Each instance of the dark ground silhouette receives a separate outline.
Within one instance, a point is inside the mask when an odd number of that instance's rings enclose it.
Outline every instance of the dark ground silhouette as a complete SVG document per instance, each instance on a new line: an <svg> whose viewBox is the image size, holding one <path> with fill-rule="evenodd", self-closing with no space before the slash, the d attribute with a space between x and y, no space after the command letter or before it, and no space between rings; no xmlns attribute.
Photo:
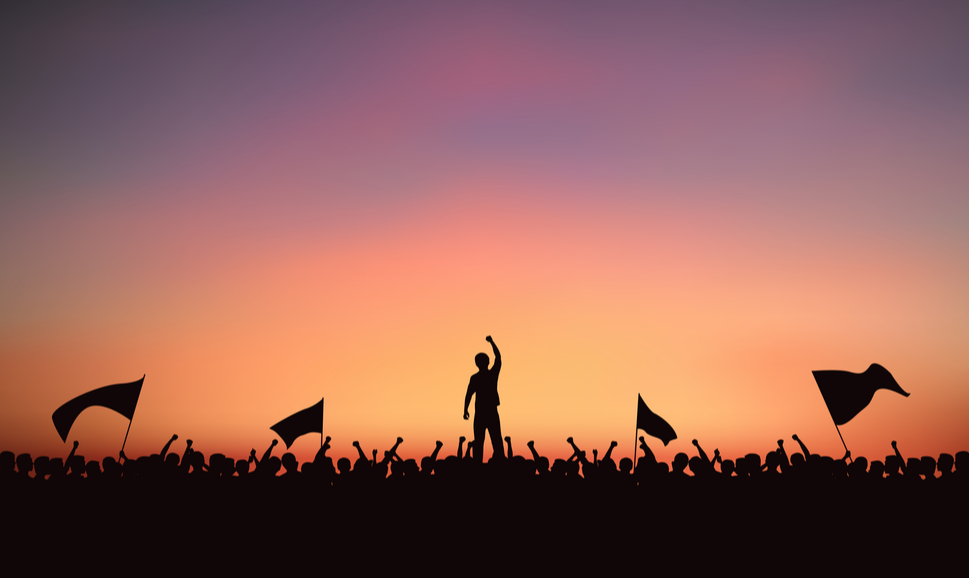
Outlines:
<svg viewBox="0 0 970 578"><path fill-rule="evenodd" d="M459 448L455 454L440 456L441 442L421 461L397 456L400 438L379 459L375 449L370 458L358 445L358 461L328 458L329 438L312 461L300 464L292 454L274 457L275 440L258 460L254 449L246 459L196 452L188 439L182 456L169 451L174 435L157 455L88 461L74 449L66 460L0 453L0 488L5 516L4 560L11 569L98 568L141 574L150 569L195 573L203 571L344 571L407 570L439 573L542 572L650 573L660 571L775 574L808 571L842 574L937 569L941 560L958 573L967 566L967 452L904 459L894 442L884 461L858 458L850 462L810 453L804 442L793 436L801 449L789 455L781 439L775 452L724 459L716 449L712 459L695 443L696 456L679 453L669 465L654 458L644 440L636 468L628 457L614 463L611 446L602 459L593 459L570 438L573 456L551 463L529 442L531 456L515 455L508 437L508 452L482 464Z"/></svg>

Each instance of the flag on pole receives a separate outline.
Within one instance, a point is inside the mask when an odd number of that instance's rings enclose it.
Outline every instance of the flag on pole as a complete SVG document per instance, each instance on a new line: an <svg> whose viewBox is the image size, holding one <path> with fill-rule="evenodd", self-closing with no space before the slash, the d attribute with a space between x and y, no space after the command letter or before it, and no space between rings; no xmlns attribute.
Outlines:
<svg viewBox="0 0 970 578"><path fill-rule="evenodd" d="M52 418L56 429L62 439L66 442L70 429L81 412L92 406L103 406L115 411L131 420L140 395L145 376L135 382L105 386L85 393L67 402L54 411Z"/></svg>
<svg viewBox="0 0 970 578"><path fill-rule="evenodd" d="M317 404L296 413L282 420L269 428L274 431L282 438L287 448L289 448L296 438L309 433L322 433L323 429L323 398Z"/></svg>
<svg viewBox="0 0 970 578"><path fill-rule="evenodd" d="M677 438L676 434L671 426L661 417L651 411L645 403L640 395L638 395L637 430L642 429L649 435L662 440L665 446L672 440Z"/></svg>
<svg viewBox="0 0 970 578"><path fill-rule="evenodd" d="M901 388L888 370L877 364L872 364L865 372L857 374L845 371L829 370L812 372L831 416L836 425L844 425L870 404L875 392L880 389L887 389L907 397L911 395Z"/></svg>

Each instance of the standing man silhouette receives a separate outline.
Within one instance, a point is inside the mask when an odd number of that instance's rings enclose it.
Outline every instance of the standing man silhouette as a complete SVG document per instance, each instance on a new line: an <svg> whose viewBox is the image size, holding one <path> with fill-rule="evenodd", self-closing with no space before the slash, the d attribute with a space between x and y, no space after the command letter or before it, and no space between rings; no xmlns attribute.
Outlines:
<svg viewBox="0 0 970 578"><path fill-rule="evenodd" d="M474 432L474 457L480 463L483 458L484 431L488 430L492 445L493 457L504 457L501 429L497 407L500 403L497 391L497 382L501 366L501 355L491 336L487 336L486 341L491 344L495 358L493 366L489 370L489 358L487 354L480 353L475 356L475 364L480 370L471 376L465 398L464 407L464 419L469 420L468 408L473 393L475 397L475 415L473 428Z"/></svg>

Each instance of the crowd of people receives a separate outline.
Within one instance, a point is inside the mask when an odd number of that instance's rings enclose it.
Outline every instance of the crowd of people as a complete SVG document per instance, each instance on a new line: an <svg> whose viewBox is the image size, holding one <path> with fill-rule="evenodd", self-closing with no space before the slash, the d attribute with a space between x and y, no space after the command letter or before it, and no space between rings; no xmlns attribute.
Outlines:
<svg viewBox="0 0 970 578"><path fill-rule="evenodd" d="M530 454L514 453L511 438L504 437L508 451L485 462L473 455L474 443L460 437L456 451L441 455L443 445L439 440L431 454L418 460L401 458L398 453L402 438L381 454L376 448L368 455L356 440L357 460L341 458L335 461L327 455L330 445L329 436L312 461L299 463L293 453L273 454L278 442L274 440L259 458L254 448L247 458L238 460L218 452L207 456L193 448L193 441L188 439L181 455L169 450L179 436L173 435L157 454L130 459L122 452L117 459L89 460L77 452L79 445L76 441L66 459L0 452L0 483L6 486L49 484L143 481L214 480L258 483L269 480L312 482L316 486L373 486L400 482L413 486L433 478L435 484L457 481L472 482L479 477L544 484L614 484L629 487L707 483L741 484L745 481L765 483L791 481L823 483L903 483L966 484L968 452L904 458L894 441L890 444L893 452L881 460L853 459L849 453L839 459L812 453L797 435L792 436L799 449L789 454L782 439L777 441L777 449L764 456L755 453L724 460L717 449L710 457L696 440L692 440L696 455L678 453L670 464L656 459L644 437L640 437L640 454L635 465L629 457L616 461L611 455L618 444L614 441L601 457L595 448L590 454L578 447L571 437L566 440L573 452L570 458L552 460L541 455L532 441L526 444Z"/></svg>
<svg viewBox="0 0 970 578"><path fill-rule="evenodd" d="M764 572L790 564L786 551L773 546L781 536L802 546L806 557L801 565L824 571L832 567L898 570L907 560L919 568L930 552L947 551L966 561L967 452L905 459L894 442L885 460L814 455L796 435L791 449L780 439L774 452L729 458L707 453L695 439L693 455L678 453L670 464L657 460L643 437L636 461L614 458L615 442L603 453L583 450L569 437L570 458L550 460L530 441L526 452L514 452L511 438L504 438L506 451L486 461L476 458L476 445L460 438L456 447L446 452L441 441L422 459L404 459L398 454L401 437L386 450L368 452L355 441L356 459L328 457L329 437L312 460L300 464L292 453L278 453L276 440L259 456L254 448L244 460L196 451L189 439L180 453L171 451L175 435L155 455L87 460L76 442L66 459L0 452L0 494L12 532L0 545L15 560L50 566L49 548L57 548L66 569L93 552L124 567L150 568L169 563L169 571L185 571L181 555L157 557L156 549L174 536L189 547L195 566L213 571L275 572L283 562L267 552L305 553L304 568L315 555L336 561L334 568L394 570L421 551L434 568L463 567L474 561L476 573L507 570L510 552L531 552L515 567L536 572L574 573L603 570L604 561L581 552L628 552L654 570L679 571L685 562L751 564L758 559ZM469 549L482 546L481 557Z"/></svg>

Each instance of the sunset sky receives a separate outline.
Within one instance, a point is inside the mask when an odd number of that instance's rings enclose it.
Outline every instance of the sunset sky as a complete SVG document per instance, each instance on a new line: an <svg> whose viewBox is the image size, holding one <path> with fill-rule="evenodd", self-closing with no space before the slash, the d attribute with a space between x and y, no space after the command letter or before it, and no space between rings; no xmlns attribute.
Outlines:
<svg viewBox="0 0 970 578"><path fill-rule="evenodd" d="M894 439L907 457L968 448L968 10L966 2L764 2L178 2L4 3L0 18L0 450L66 457L73 439L89 460L118 454L129 420L102 407L82 412L65 445L50 420L59 404L96 387L146 378L125 450L128 455L156 453L174 432L204 453L261 454L275 436L268 426L325 398L325 434L333 437L331 457L356 456L352 441L384 451L401 435L403 458L428 455L439 438L450 453L472 426L461 417L465 387L490 334L504 354L499 389L502 427L520 453L531 439L547 457L568 457L568 436L589 453L619 442L615 457L632 456L638 393L680 436L668 446L649 440L659 460L692 450L691 438L727 457L767 452L796 432L813 451L841 457L842 444L812 376L812 370L864 371L872 362L884 365L911 397L878 391L869 407L840 430L853 454L882 460ZM311 459L321 440L311 434L293 444L298 460Z"/></svg>

